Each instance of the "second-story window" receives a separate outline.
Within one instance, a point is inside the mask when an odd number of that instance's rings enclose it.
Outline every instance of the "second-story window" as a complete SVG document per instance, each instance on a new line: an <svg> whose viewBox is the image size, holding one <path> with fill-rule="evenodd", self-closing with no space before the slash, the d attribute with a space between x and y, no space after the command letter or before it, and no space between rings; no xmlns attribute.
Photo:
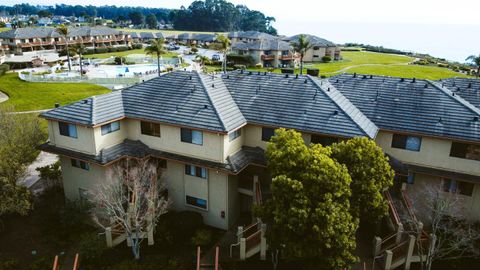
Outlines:
<svg viewBox="0 0 480 270"><path fill-rule="evenodd" d="M157 123L147 122L141 121L141 134L151 136L157 137L161 137L160 126L161 125Z"/></svg>
<svg viewBox="0 0 480 270"><path fill-rule="evenodd" d="M207 170L206 168L192 165L185 165L185 174L192 176L194 176L206 179L207 177Z"/></svg>
<svg viewBox="0 0 480 270"><path fill-rule="evenodd" d="M443 179L443 191L445 192L452 193L456 193L467 196L472 196L474 187L474 184L472 183L462 181L451 179Z"/></svg>
<svg viewBox="0 0 480 270"><path fill-rule="evenodd" d="M452 142L451 150L450 151L450 155L451 157L455 157L474 160L480 160L480 145L476 145L457 142Z"/></svg>
<svg viewBox="0 0 480 270"><path fill-rule="evenodd" d="M329 146L333 144L333 143L337 143L339 140L338 138L326 136L316 135L312 135L311 138L311 143L321 144L323 146Z"/></svg>
<svg viewBox="0 0 480 270"><path fill-rule="evenodd" d="M195 130L183 128L181 128L181 141L184 142L200 145L204 144L203 143L203 135L202 131Z"/></svg>
<svg viewBox="0 0 480 270"><path fill-rule="evenodd" d="M271 137L274 136L275 131L274 128L262 127L262 141L270 141Z"/></svg>
<svg viewBox="0 0 480 270"><path fill-rule="evenodd" d="M229 141L232 141L241 136L241 129L239 129L234 131L230 133L229 134Z"/></svg>
<svg viewBox="0 0 480 270"><path fill-rule="evenodd" d="M101 134L104 135L120 130L120 122L118 121L117 121L107 124L101 126Z"/></svg>
<svg viewBox="0 0 480 270"><path fill-rule="evenodd" d="M398 134L393 134L392 143L391 147L396 148L403 149L413 151L420 151L421 143L421 137L414 136L410 136Z"/></svg>
<svg viewBox="0 0 480 270"><path fill-rule="evenodd" d="M84 170L88 170L87 171L91 168L89 168L89 164L86 162L79 160L75 159L71 159L71 165L74 167L79 168Z"/></svg>
<svg viewBox="0 0 480 270"><path fill-rule="evenodd" d="M63 122L59 122L59 129L60 135L75 138L78 138L76 125Z"/></svg>

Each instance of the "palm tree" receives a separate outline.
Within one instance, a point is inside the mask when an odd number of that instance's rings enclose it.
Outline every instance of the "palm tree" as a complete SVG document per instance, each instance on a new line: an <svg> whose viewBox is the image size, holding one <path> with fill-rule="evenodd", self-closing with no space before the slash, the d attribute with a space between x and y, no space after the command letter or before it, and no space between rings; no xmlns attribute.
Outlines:
<svg viewBox="0 0 480 270"><path fill-rule="evenodd" d="M299 36L297 41L291 43L294 50L295 51L299 53L300 53L300 75L304 74L303 73L303 58L307 50L308 51L313 46L305 35L303 35L303 34Z"/></svg>
<svg viewBox="0 0 480 270"><path fill-rule="evenodd" d="M216 34L216 39L220 44L220 48L223 55L222 69L225 74L226 72L226 67L227 53L230 47L231 43L230 39L225 35L221 34Z"/></svg>
<svg viewBox="0 0 480 270"><path fill-rule="evenodd" d="M82 44L76 44L76 45L70 48L70 53L71 51L72 55L77 55L79 56L79 60L80 72L81 76L83 76L83 66L82 59L83 53L84 55L86 51L86 47Z"/></svg>
<svg viewBox="0 0 480 270"><path fill-rule="evenodd" d="M206 70L205 64L206 65L211 63L211 59L209 57L202 55L197 55L195 59L198 63L199 61L200 66L201 66L203 71L205 72Z"/></svg>
<svg viewBox="0 0 480 270"><path fill-rule="evenodd" d="M472 55L466 58L466 61L470 61L474 63L477 67L476 77L478 78L480 75L480 53L478 56Z"/></svg>
<svg viewBox="0 0 480 270"><path fill-rule="evenodd" d="M162 38L158 39L156 39L151 41L150 45L145 48L145 52L150 55L155 55L157 56L157 60L158 74L160 77L160 57L161 55L166 53L165 49L164 48L164 39Z"/></svg>
<svg viewBox="0 0 480 270"><path fill-rule="evenodd" d="M64 37L66 46L66 52L67 56L68 66L69 71L71 71L71 67L69 51L68 40L69 30L67 26L63 24L60 24L56 29L57 32Z"/></svg>

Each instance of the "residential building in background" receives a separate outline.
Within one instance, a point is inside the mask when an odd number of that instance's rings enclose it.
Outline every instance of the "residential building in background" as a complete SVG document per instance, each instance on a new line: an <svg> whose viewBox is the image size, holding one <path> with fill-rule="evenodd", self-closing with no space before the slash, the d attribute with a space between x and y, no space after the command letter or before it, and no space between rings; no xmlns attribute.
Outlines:
<svg viewBox="0 0 480 270"><path fill-rule="evenodd" d="M283 41L279 39L260 39L260 40L248 42L244 42L242 41L233 43L231 47L232 52L239 55L248 55L252 57L254 61L254 64L260 64L264 67L294 67L296 58L291 46L288 42Z"/></svg>
<svg viewBox="0 0 480 270"><path fill-rule="evenodd" d="M319 37L313 35L303 34L309 42L311 46L311 48L307 50L304 56L304 62L323 62L322 58L326 56L330 57L332 61L333 60L341 60L341 50L339 46L332 42ZM286 38L282 39L289 42L297 42L301 34Z"/></svg>

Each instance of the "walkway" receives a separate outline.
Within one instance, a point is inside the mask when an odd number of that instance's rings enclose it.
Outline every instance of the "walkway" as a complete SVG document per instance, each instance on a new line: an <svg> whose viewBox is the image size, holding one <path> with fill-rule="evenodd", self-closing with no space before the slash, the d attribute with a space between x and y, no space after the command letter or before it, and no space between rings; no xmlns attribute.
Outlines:
<svg viewBox="0 0 480 270"><path fill-rule="evenodd" d="M40 153L37 158L33 163L29 165L27 169L26 176L22 179L18 181L18 183L23 185L30 189L35 189L31 191L36 194L36 191L40 191L43 187L40 187L34 186L40 179L39 172L35 170L37 169L35 168L42 167L53 164L58 161L58 156L56 155L45 152L40 152Z"/></svg>

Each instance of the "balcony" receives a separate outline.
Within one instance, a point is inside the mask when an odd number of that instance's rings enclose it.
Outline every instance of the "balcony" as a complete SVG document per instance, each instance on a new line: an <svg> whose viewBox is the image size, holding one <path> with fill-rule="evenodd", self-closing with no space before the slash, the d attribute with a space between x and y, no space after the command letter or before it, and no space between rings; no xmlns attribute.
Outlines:
<svg viewBox="0 0 480 270"><path fill-rule="evenodd" d="M282 55L278 58L281 60L286 61L294 60L294 56L292 55Z"/></svg>
<svg viewBox="0 0 480 270"><path fill-rule="evenodd" d="M261 60L266 61L270 60L274 60L275 56L273 55L262 55L261 58Z"/></svg>

